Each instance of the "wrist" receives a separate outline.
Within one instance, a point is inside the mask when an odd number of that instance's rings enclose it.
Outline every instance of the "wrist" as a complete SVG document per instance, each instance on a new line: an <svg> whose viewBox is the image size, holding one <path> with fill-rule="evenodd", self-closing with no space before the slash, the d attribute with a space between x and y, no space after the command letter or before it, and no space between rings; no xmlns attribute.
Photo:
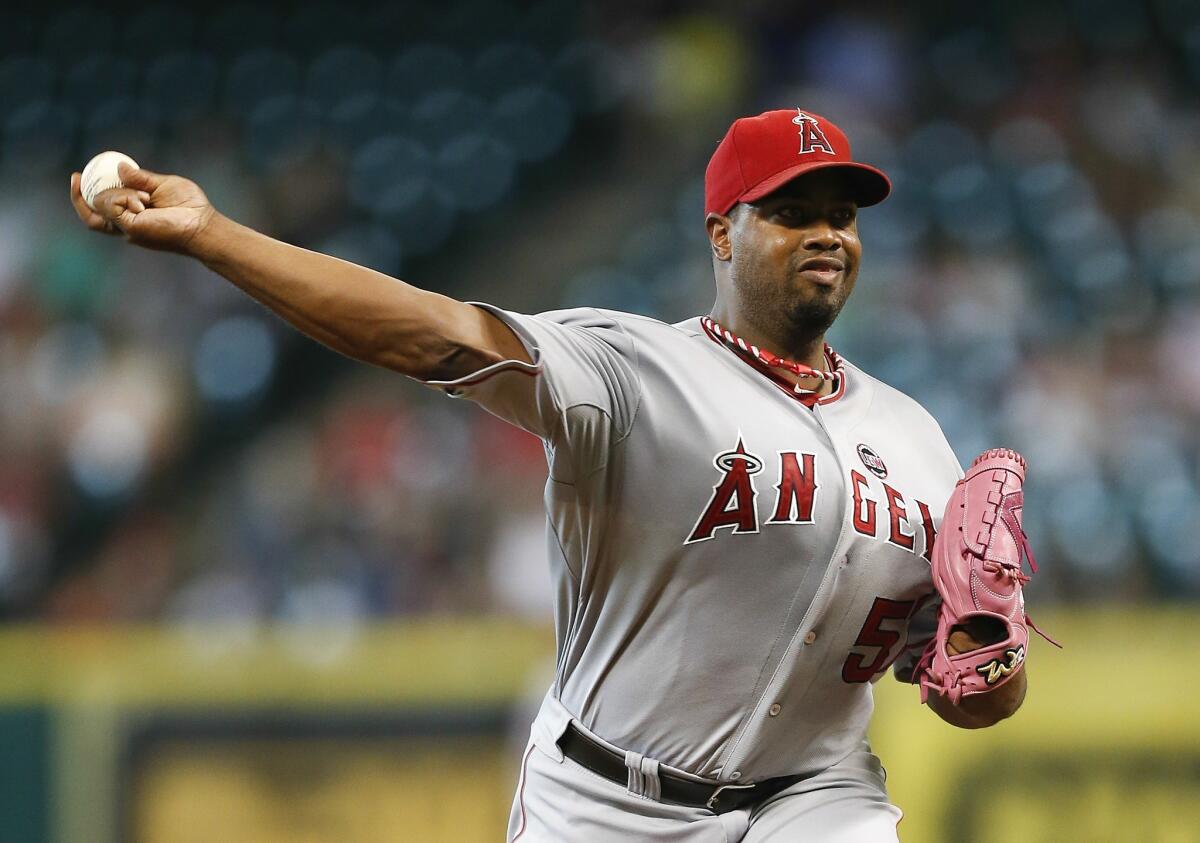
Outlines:
<svg viewBox="0 0 1200 843"><path fill-rule="evenodd" d="M229 232L236 223L215 210L212 206L208 206L203 216L189 236L181 243L180 252L208 264L219 259L223 243L227 242Z"/></svg>

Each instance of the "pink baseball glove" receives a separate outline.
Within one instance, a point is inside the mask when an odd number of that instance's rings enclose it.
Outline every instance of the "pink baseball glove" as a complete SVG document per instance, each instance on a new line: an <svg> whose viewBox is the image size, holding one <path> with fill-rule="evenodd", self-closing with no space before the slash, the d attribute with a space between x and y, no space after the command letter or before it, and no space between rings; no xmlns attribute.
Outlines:
<svg viewBox="0 0 1200 843"><path fill-rule="evenodd" d="M1022 554L1028 558L1031 572L1038 570L1021 523L1025 460L1013 450L991 449L978 456L949 499L939 535L934 544L932 558L933 582L942 599L937 630L922 656L913 675L920 684L922 702L926 702L931 691L947 696L957 705L963 696L991 691L1013 677L1024 664L1032 622L1025 613L1022 586L1030 578L1021 570ZM969 622L997 630L990 644L957 656L946 649L952 627Z"/></svg>

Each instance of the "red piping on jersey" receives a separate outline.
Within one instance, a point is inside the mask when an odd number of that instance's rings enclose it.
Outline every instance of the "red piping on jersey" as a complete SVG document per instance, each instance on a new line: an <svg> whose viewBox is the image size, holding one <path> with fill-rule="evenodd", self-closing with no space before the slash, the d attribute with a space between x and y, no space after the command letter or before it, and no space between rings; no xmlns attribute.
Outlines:
<svg viewBox="0 0 1200 843"><path fill-rule="evenodd" d="M829 395L818 397L812 392L796 393L794 384L781 377L771 368L762 363L752 355L744 353L739 349L730 345L710 328L706 320L701 320L705 333L712 341L734 353L736 357L763 375L791 398L811 409L816 404L822 405L834 402L844 394L846 381L844 361L827 343L823 348L827 366L837 374L835 387Z"/></svg>
<svg viewBox="0 0 1200 843"><path fill-rule="evenodd" d="M524 801L524 795L525 787L528 775L528 760L534 749L534 746L531 741L522 762L520 787L519 785L518 801L520 808L520 813L521 819L519 829L512 839L514 843L525 833L527 826L526 808Z"/></svg>
<svg viewBox="0 0 1200 843"><path fill-rule="evenodd" d="M540 375L542 371L542 366L537 364L533 370L524 367L531 365L517 360L507 360L497 364L491 364L496 368L471 380L465 381L443 381L439 382L429 381L425 383L444 389L453 389L478 385L501 373L515 371L533 377Z"/></svg>

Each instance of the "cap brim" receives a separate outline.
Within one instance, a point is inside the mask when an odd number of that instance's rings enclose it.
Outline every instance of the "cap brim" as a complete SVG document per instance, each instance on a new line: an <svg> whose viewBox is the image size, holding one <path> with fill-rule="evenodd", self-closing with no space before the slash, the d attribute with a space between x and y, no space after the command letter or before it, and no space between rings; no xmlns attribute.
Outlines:
<svg viewBox="0 0 1200 843"><path fill-rule="evenodd" d="M843 170L854 193L854 200L859 207L865 207L881 203L891 193L891 182L882 171L869 165L853 162L826 161L801 163L773 175L746 191L738 201L743 202L751 202L764 197L790 182L803 175L817 170L838 169Z"/></svg>

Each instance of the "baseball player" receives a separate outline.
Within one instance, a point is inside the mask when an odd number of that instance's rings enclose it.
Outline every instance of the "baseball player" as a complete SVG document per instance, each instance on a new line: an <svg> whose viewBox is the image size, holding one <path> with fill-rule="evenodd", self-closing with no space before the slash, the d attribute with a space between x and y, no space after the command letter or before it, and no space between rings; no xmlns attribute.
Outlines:
<svg viewBox="0 0 1200 843"><path fill-rule="evenodd" d="M557 641L557 674L533 725L511 814L510 841L575 841L894 841L901 812L887 801L884 770L864 739L873 707L871 685L892 666L902 679L919 681L930 709L964 729L990 725L1015 712L1025 695L1022 551L1028 552L1018 521L1024 465L1013 452L987 452L965 476L935 420L913 400L865 373L825 344L824 337L853 290L862 256L855 213L886 198L892 186L881 170L854 161L845 134L820 115L794 108L736 120L716 149L706 172L705 218L717 287L712 313L673 325L633 314L587 308L523 315L426 292L371 270L270 239L219 214L190 180L124 167L124 187L104 192L90 211L72 175L72 199L84 223L140 245L194 256L310 336L349 356L390 368L465 399L544 439L549 471L545 494Z"/></svg>

